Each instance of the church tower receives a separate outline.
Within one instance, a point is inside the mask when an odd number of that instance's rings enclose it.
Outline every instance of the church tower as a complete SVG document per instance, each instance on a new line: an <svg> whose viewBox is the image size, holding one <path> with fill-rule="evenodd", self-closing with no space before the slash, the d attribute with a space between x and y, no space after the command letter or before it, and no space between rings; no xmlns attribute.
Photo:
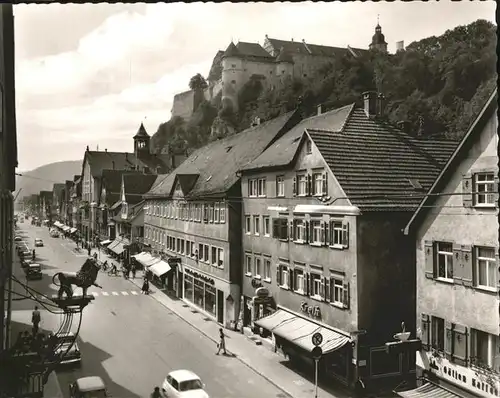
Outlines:
<svg viewBox="0 0 500 398"><path fill-rule="evenodd" d="M150 137L145 128L142 122L135 136L133 137L134 141L134 153L139 157L142 155L150 155Z"/></svg>
<svg viewBox="0 0 500 398"><path fill-rule="evenodd" d="M375 28L375 34L373 35L371 45L370 43L369 48L370 50L375 49L380 51L387 52L387 43L385 42L385 38L378 20L377 19L377 24Z"/></svg>

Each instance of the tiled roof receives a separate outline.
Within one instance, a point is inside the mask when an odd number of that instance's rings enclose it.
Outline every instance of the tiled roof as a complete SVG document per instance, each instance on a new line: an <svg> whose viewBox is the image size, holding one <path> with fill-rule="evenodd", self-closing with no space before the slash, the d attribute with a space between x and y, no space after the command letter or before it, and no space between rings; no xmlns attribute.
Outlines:
<svg viewBox="0 0 500 398"><path fill-rule="evenodd" d="M488 120L496 111L498 107L498 94L497 89L495 89L473 122L443 169L428 192L430 194L441 192L444 187L448 182L450 177L455 171L459 163L463 161L464 156L470 148L480 137L484 125ZM432 196L425 196L405 228L405 235L409 232L410 228L414 228L412 224L418 224L422 216L424 216L428 208L423 206L430 205L438 198L433 194Z"/></svg>
<svg viewBox="0 0 500 398"><path fill-rule="evenodd" d="M311 55L307 49L302 42L290 41L286 41L277 39L267 38L267 39L278 52L282 48L289 53L294 54Z"/></svg>
<svg viewBox="0 0 500 398"><path fill-rule="evenodd" d="M283 62L294 63L293 59L289 52L285 51L284 48L282 48L277 58L276 57L276 62Z"/></svg>
<svg viewBox="0 0 500 398"><path fill-rule="evenodd" d="M354 105L352 104L347 106L320 114L303 120L294 127L282 137L273 144L254 160L241 168L241 171L245 171L284 166L290 164L294 159L298 148L300 144L300 140L306 129L328 129L332 131L341 131Z"/></svg>
<svg viewBox="0 0 500 398"><path fill-rule="evenodd" d="M123 174L138 174L142 176L143 172L139 171L125 170L110 170L106 169L102 170L101 177L100 189L99 194L99 201L103 184L106 189L106 203L109 207L111 205L120 199L122 179Z"/></svg>
<svg viewBox="0 0 500 398"><path fill-rule="evenodd" d="M195 174L199 175L194 185L187 196L193 198L213 194L223 194L238 181L237 171L261 153L276 137L295 125L299 116L298 111L293 111L232 136L212 142L197 150L175 170L170 174L158 177L157 181L145 197L167 197L171 195L173 186L178 174L184 175Z"/></svg>
<svg viewBox="0 0 500 398"><path fill-rule="evenodd" d="M149 191L151 187L156 180L158 176L150 174L124 174L122 175L125 192L126 199L127 203L133 204L138 203L142 200L142 195Z"/></svg>
<svg viewBox="0 0 500 398"><path fill-rule="evenodd" d="M302 41L287 41L269 38L267 39L278 52L282 47L287 52L291 54L297 54L318 56L333 57L341 57L348 53L351 53L347 48L335 47L320 45L305 43ZM367 50L352 48L355 53L359 54Z"/></svg>
<svg viewBox="0 0 500 398"><path fill-rule="evenodd" d="M154 173L158 167L160 173L168 172L169 167L168 167L170 156L167 154L155 154L141 155L138 157L133 153L120 152L98 151L87 151L85 155L86 158L89 162L93 178L99 178L103 169L128 170L136 169L135 168L137 164L142 172L144 167L148 167L150 171Z"/></svg>
<svg viewBox="0 0 500 398"><path fill-rule="evenodd" d="M224 52L223 57L234 57L241 56L241 55L237 48L234 44L235 43L231 42Z"/></svg>
<svg viewBox="0 0 500 398"><path fill-rule="evenodd" d="M260 44L256 43L243 42L239 42L236 46L240 55L247 56L255 57L272 58L272 57Z"/></svg>
<svg viewBox="0 0 500 398"><path fill-rule="evenodd" d="M409 180L413 179L419 182L424 190L428 190L457 146L457 141L416 138L388 124L367 118L362 108L355 108L351 114L341 132L309 129L307 131L345 192L352 204L365 211L414 211L420 202L423 192L415 190Z"/></svg>

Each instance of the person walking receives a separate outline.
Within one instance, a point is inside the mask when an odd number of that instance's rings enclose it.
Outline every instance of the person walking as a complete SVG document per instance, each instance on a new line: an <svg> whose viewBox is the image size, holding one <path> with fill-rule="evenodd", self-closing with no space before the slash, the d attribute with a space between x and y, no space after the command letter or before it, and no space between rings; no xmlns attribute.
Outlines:
<svg viewBox="0 0 500 398"><path fill-rule="evenodd" d="M41 316L37 306L35 306L32 315L33 334L35 337L38 333L39 327L39 325L41 321Z"/></svg>
<svg viewBox="0 0 500 398"><path fill-rule="evenodd" d="M136 270L137 272L136 265L134 264L132 264L131 269L132 274L132 278L135 279L136 277Z"/></svg>
<svg viewBox="0 0 500 398"><path fill-rule="evenodd" d="M217 355L219 355L220 351L223 350L224 355L228 355L227 354L225 343L225 339L226 335L224 333L223 328L219 328L220 341L218 345L218 350L216 354Z"/></svg>
<svg viewBox="0 0 500 398"><path fill-rule="evenodd" d="M149 294L149 280L146 275L144 278L144 281L142 287L142 293L145 294Z"/></svg>
<svg viewBox="0 0 500 398"><path fill-rule="evenodd" d="M157 385L154 389L153 393L151 394L151 398L161 398L160 389Z"/></svg>

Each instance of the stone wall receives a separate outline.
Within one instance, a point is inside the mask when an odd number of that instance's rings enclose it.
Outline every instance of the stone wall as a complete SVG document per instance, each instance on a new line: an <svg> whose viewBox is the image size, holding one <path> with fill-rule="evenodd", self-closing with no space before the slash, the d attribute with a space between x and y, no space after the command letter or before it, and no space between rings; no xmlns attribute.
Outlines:
<svg viewBox="0 0 500 398"><path fill-rule="evenodd" d="M189 90L182 93L177 94L174 96L172 109L171 111L172 117L179 116L186 120L190 118L194 111L195 101L195 94L193 90Z"/></svg>

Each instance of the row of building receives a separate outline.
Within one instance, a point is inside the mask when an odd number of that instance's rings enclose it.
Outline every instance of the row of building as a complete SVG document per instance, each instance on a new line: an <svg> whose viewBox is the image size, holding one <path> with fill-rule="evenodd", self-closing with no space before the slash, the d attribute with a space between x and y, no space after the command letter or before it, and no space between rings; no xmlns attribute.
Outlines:
<svg viewBox="0 0 500 398"><path fill-rule="evenodd" d="M135 154L85 151L81 175L65 183L58 203L60 222L76 229L88 244L103 242L117 254L151 264L160 259L169 265L158 271L167 291L227 328L237 329L295 360L312 364L313 334L319 331L323 336L320 366L322 375L346 385L373 389L414 379L417 372L421 386L398 394L408 397L500 397L498 234L498 214L497 95L496 90L460 142L420 137L405 128L405 122L393 127L385 118L383 96L370 92L364 94L362 107L354 104L323 112L320 106L316 116L304 118L300 108L198 149L180 162L174 155L149 155L149 137L142 127L134 138ZM386 346L402 328L414 339L421 339L422 350L388 354Z"/></svg>

